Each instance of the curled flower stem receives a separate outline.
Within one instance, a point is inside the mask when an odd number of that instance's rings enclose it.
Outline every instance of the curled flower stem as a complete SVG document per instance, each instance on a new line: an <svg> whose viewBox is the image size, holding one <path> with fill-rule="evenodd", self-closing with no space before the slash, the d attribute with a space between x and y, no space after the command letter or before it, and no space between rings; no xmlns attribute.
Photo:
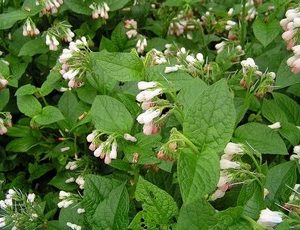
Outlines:
<svg viewBox="0 0 300 230"><path fill-rule="evenodd" d="M242 0L242 11L241 26L241 34L240 39L242 48L244 49L246 36L245 37L246 33L246 0Z"/></svg>

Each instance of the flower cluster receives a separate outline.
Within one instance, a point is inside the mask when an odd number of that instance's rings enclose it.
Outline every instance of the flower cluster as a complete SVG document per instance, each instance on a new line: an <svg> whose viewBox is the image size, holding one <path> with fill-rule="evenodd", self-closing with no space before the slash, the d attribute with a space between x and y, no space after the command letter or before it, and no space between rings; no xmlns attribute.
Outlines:
<svg viewBox="0 0 300 230"><path fill-rule="evenodd" d="M109 17L108 13L110 10L110 9L107 3L106 2L98 3L93 2L89 7L92 11L92 18L94 19L98 19L99 17L105 20L107 20Z"/></svg>
<svg viewBox="0 0 300 230"><path fill-rule="evenodd" d="M163 90L158 82L146 82L142 81L138 83L138 89L142 91L136 96L136 100L141 103L141 107L144 112L137 117L137 121L141 124L143 124L143 133L146 135L156 134L159 130L158 126L159 120L164 118L166 115L159 118L162 113L163 109L167 108L171 108L173 106L166 100L161 99L157 96L163 95Z"/></svg>
<svg viewBox="0 0 300 230"><path fill-rule="evenodd" d="M264 72L259 71L258 66L257 66L252 58L248 58L245 60L241 61L243 78L240 81L240 85L248 90L252 93L259 99L263 98L266 94L266 93L271 92L273 91L276 74L273 72Z"/></svg>
<svg viewBox="0 0 300 230"><path fill-rule="evenodd" d="M88 135L86 139L90 143L89 148L90 150L94 152L94 156L96 157L100 157L100 159L104 159L104 163L106 164L110 164L112 159L117 159L117 143L116 138L112 135L107 135L97 130L94 130L93 132ZM131 139L132 137L133 142L137 140L129 134L125 136L129 139ZM103 137L105 140L104 142L102 139Z"/></svg>
<svg viewBox="0 0 300 230"><path fill-rule="evenodd" d="M168 34L171 35L180 36L184 34L186 34L186 37L191 40L193 38L192 36L192 32L196 27L197 24L199 24L199 20L198 22L195 18L194 19L193 12L190 10L186 12L182 11L174 18L171 21L168 30Z"/></svg>
<svg viewBox="0 0 300 230"><path fill-rule="evenodd" d="M300 72L300 45L296 45L299 41L298 42L299 38L300 16L300 8L293 8L295 9L290 9L286 11L285 18L280 21L281 26L285 32L282 34L282 38L284 39L287 44L287 48L288 50L292 50L294 55L287 60L287 63L289 67L291 67L292 73L296 74Z"/></svg>
<svg viewBox="0 0 300 230"><path fill-rule="evenodd" d="M43 209L37 201L36 203L36 196L34 193L30 193L27 195L17 190L13 189L9 189L6 195L4 200L0 200L0 207L2 210L3 215L0 219L0 227L10 226L12 230L13 229L35 229L42 224L43 218Z"/></svg>
<svg viewBox="0 0 300 230"><path fill-rule="evenodd" d="M49 50L56 51L58 48L60 39L66 42L71 42L73 38L75 35L70 29L71 27L67 22L63 21L54 25L53 27L49 28L47 32L46 33L46 45L50 46L49 47Z"/></svg>
<svg viewBox="0 0 300 230"><path fill-rule="evenodd" d="M124 27L127 29L126 34L129 39L136 37L138 33L137 30L137 22L133 19L129 19L131 20L126 20L124 23Z"/></svg>
<svg viewBox="0 0 300 230"><path fill-rule="evenodd" d="M219 181L217 185L217 189L211 196L211 200L215 200L224 196L226 191L230 186L234 178L234 176L231 172L232 170L239 169L241 168L241 164L239 162L233 161L233 158L237 155L243 155L244 153L243 146L240 144L238 144L230 142L231 143L228 143L224 150L224 153L221 158L220 163L220 169L221 169Z"/></svg>
<svg viewBox="0 0 300 230"><path fill-rule="evenodd" d="M59 60L62 66L61 67L60 73L61 73L64 79L68 81L68 86L71 88L76 88L81 86L84 77L89 65L89 59L88 55L90 51L87 41L85 37L81 37L83 38L79 39L74 42L70 42L68 49L63 49L63 53L60 55Z"/></svg>
<svg viewBox="0 0 300 230"><path fill-rule="evenodd" d="M145 52L144 51L147 46L147 42L146 37L142 36L141 35L136 44L136 46L137 52L141 54Z"/></svg>
<svg viewBox="0 0 300 230"><path fill-rule="evenodd" d="M31 18L28 18L25 22L23 26L23 36L28 36L33 37L40 34L40 33L39 29L36 26L34 22L33 22Z"/></svg>
<svg viewBox="0 0 300 230"><path fill-rule="evenodd" d="M283 213L275 211L272 211L267 208L263 210L261 210L259 218L256 222L265 228L268 228L276 226L276 225L281 223L283 221L282 216L283 218Z"/></svg>
<svg viewBox="0 0 300 230"><path fill-rule="evenodd" d="M246 2L247 14L245 19L248 21L251 21L256 17L257 13L255 5L255 0L249 0Z"/></svg>
<svg viewBox="0 0 300 230"><path fill-rule="evenodd" d="M62 200L56 205L60 208L66 208L73 204L78 202L79 199L80 201L80 196L69 192L61 191L59 193L59 200Z"/></svg>
<svg viewBox="0 0 300 230"><path fill-rule="evenodd" d="M58 8L63 4L63 0L36 0L36 5L42 5L43 8L42 11L43 14L54 14L58 12Z"/></svg>
<svg viewBox="0 0 300 230"><path fill-rule="evenodd" d="M6 134L8 130L7 129L7 128L12 127L12 117L10 113L6 112L0 112L0 115L4 116L1 118L0 116L0 135L2 135Z"/></svg>
<svg viewBox="0 0 300 230"><path fill-rule="evenodd" d="M153 49L152 52L152 62L154 65L158 65L162 64L167 63L167 59L164 54L164 53L155 49Z"/></svg>

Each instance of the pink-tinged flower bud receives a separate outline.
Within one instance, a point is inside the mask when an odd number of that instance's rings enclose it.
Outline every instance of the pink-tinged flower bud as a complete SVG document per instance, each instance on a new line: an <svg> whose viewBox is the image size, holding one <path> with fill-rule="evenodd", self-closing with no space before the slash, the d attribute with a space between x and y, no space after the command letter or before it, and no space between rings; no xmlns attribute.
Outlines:
<svg viewBox="0 0 300 230"><path fill-rule="evenodd" d="M225 192L221 190L218 189L211 195L210 200L214 201L218 199L223 197L225 194Z"/></svg>
<svg viewBox="0 0 300 230"><path fill-rule="evenodd" d="M89 150L94 151L96 150L96 144L92 143L89 145Z"/></svg>
<svg viewBox="0 0 300 230"><path fill-rule="evenodd" d="M287 65L290 67L292 67L294 62L298 59L296 56L293 56L287 59Z"/></svg>
<svg viewBox="0 0 300 230"><path fill-rule="evenodd" d="M6 79L0 78L0 89L3 88L5 88L7 86L8 82Z"/></svg>
<svg viewBox="0 0 300 230"><path fill-rule="evenodd" d="M104 146L102 142L99 147L94 151L94 156L96 157L100 157L102 155Z"/></svg>
<svg viewBox="0 0 300 230"><path fill-rule="evenodd" d="M111 159L109 155L107 153L105 156L104 163L106 164L110 164L111 163Z"/></svg>
<svg viewBox="0 0 300 230"><path fill-rule="evenodd" d="M0 129L0 135L2 135L6 134L8 130L7 129L5 126L1 126Z"/></svg>
<svg viewBox="0 0 300 230"><path fill-rule="evenodd" d="M149 82L141 81L139 82L138 83L138 89L140 90L144 90L156 87L157 86L157 82Z"/></svg>
<svg viewBox="0 0 300 230"><path fill-rule="evenodd" d="M287 30L287 25L290 21L287 19L285 18L281 20L280 23L281 27L285 30Z"/></svg>
<svg viewBox="0 0 300 230"><path fill-rule="evenodd" d="M283 221L282 218L283 214L281 212L273 211L272 211L267 208L263 210L262 209L259 218L257 222L261 225L266 228L273 227L282 222Z"/></svg>
<svg viewBox="0 0 300 230"><path fill-rule="evenodd" d="M96 133L94 130L93 132L89 134L86 138L87 142L91 142L95 139L96 135Z"/></svg>
<svg viewBox="0 0 300 230"><path fill-rule="evenodd" d="M293 53L296 55L300 55L300 45L295 45L297 46L292 47Z"/></svg>
<svg viewBox="0 0 300 230"><path fill-rule="evenodd" d="M293 38L295 34L296 31L294 30L289 30L285 31L282 35L282 39L283 39L287 42Z"/></svg>
<svg viewBox="0 0 300 230"><path fill-rule="evenodd" d="M127 30L126 34L129 40L130 39L136 37L138 33L137 32L135 29L133 29L128 31Z"/></svg>
<svg viewBox="0 0 300 230"><path fill-rule="evenodd" d="M159 132L159 128L152 123L146 123L145 125L144 123L143 129L143 133L146 135L153 135Z"/></svg>
<svg viewBox="0 0 300 230"><path fill-rule="evenodd" d="M295 41L296 40L292 39L288 41L287 46L287 50L291 50L293 46L294 48L295 44Z"/></svg>
<svg viewBox="0 0 300 230"><path fill-rule="evenodd" d="M147 110L154 106L154 103L150 101L144 101L143 103L142 101L141 107L143 110Z"/></svg>
<svg viewBox="0 0 300 230"><path fill-rule="evenodd" d="M295 28L294 23L293 22L289 22L287 25L287 30L294 30Z"/></svg>
<svg viewBox="0 0 300 230"><path fill-rule="evenodd" d="M153 110L155 109L148 109L150 110L146 110L144 113L140 114L137 118L137 120L140 124L144 124L151 123L153 119L154 119L159 116L160 116L161 112L159 109Z"/></svg>
<svg viewBox="0 0 300 230"><path fill-rule="evenodd" d="M220 162L220 167L222 170L231 169L238 169L240 168L240 164L236 162L225 159L221 159Z"/></svg>

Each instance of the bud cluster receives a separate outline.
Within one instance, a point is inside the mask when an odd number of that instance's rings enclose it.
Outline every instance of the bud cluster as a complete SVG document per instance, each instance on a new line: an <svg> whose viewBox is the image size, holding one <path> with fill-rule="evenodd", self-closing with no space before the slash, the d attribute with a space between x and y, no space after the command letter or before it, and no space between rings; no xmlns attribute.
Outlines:
<svg viewBox="0 0 300 230"><path fill-rule="evenodd" d="M12 117L10 113L8 112L0 112L0 115L3 115L1 116L0 117L0 135L2 135L6 134L8 130L7 128L12 127Z"/></svg>
<svg viewBox="0 0 300 230"><path fill-rule="evenodd" d="M105 2L98 3L94 2L88 7L92 10L92 18L94 19L98 19L99 17L105 20L107 20L109 17L108 13L110 10L110 9L107 3Z"/></svg>
<svg viewBox="0 0 300 230"><path fill-rule="evenodd" d="M258 66L257 66L252 58L248 58L245 60L241 61L242 68L242 72L243 76L240 82L240 85L244 88L248 90L252 93L259 99L263 98L266 94L266 93L271 92L273 91L276 74L273 72L264 72L259 71Z"/></svg>
<svg viewBox="0 0 300 230"><path fill-rule="evenodd" d="M138 33L137 30L137 22L133 19L128 20L130 19L126 20L125 19L124 26L126 30L127 28L126 34L129 40L130 39L136 37Z"/></svg>
<svg viewBox="0 0 300 230"><path fill-rule="evenodd" d="M43 9L42 10L42 14L54 14L58 12L58 8L63 4L63 0L36 0L36 5L42 5Z"/></svg>
<svg viewBox="0 0 300 230"><path fill-rule="evenodd" d="M65 21L63 21L56 24L52 27L48 29L48 30L46 33L46 45L50 46L49 47L49 50L55 51L58 50L59 42L59 40L62 40L66 42L71 42L73 38L76 35L70 30L71 26Z"/></svg>
<svg viewBox="0 0 300 230"><path fill-rule="evenodd" d="M88 48L88 44L86 38L82 37L83 38L79 39L74 42L70 42L68 49L63 49L63 53L59 56L59 61L62 66L61 67L60 73L61 73L64 79L68 81L68 86L71 88L76 88L81 86L83 82L84 78L89 66L89 57L90 49Z"/></svg>
<svg viewBox="0 0 300 230"><path fill-rule="evenodd" d="M36 195L33 193L29 193L28 195L24 194L20 191L13 189L9 189L6 195L4 200L0 200L0 206L3 215L0 219L0 228L7 226L9 226L13 229L35 229L43 223L44 216L43 215L43 208L36 200Z"/></svg>
<svg viewBox="0 0 300 230"><path fill-rule="evenodd" d="M112 159L117 159L117 143L116 138L112 135L108 135L108 136L104 133L97 130L95 130L87 136L86 139L90 144L89 149L94 152L94 156L104 160L105 165L106 164L110 164ZM130 135L125 135L127 139L131 139L132 141L136 141L136 139ZM102 140L104 137L105 141Z"/></svg>
<svg viewBox="0 0 300 230"><path fill-rule="evenodd" d="M0 75L0 90L4 89L4 87L5 89L8 84L9 83L7 79L5 79L5 77L1 75L1 72Z"/></svg>
<svg viewBox="0 0 300 230"><path fill-rule="evenodd" d="M27 18L27 19L24 24L23 27L23 36L28 36L33 37L40 34L40 32L38 28L37 28L35 24L32 20L31 18Z"/></svg>
<svg viewBox="0 0 300 230"><path fill-rule="evenodd" d="M143 125L143 133L146 135L150 135L155 134L159 132L159 128L158 124L162 122L168 113L161 116L164 109L169 109L174 106L167 100L162 99L158 98L163 94L163 89L159 83L155 82L148 82L142 81L138 83L138 89L142 91L136 96L136 100L140 103L141 108L143 109L143 113L140 114L137 118L138 122Z"/></svg>
<svg viewBox="0 0 300 230"><path fill-rule="evenodd" d="M255 2L256 4L255 0L248 0L246 3L247 14L245 19L248 21L252 21L256 17L257 13L255 5Z"/></svg>
<svg viewBox="0 0 300 230"><path fill-rule="evenodd" d="M60 202L56 205L60 208L66 208L73 204L78 202L79 199L80 201L80 196L69 192L61 191L59 193L59 198Z"/></svg>
<svg viewBox="0 0 300 230"><path fill-rule="evenodd" d="M188 39L192 40L193 38L192 33L194 29L195 31L196 26L199 25L199 20L196 20L193 14L192 10L188 10L190 11L180 11L180 12L176 17L171 20L168 30L168 34L171 35L177 36L178 37L182 35L185 35Z"/></svg>
<svg viewBox="0 0 300 230"><path fill-rule="evenodd" d="M215 200L224 196L227 190L231 185L235 177L234 172L231 171L237 170L241 168L241 164L237 161L234 161L234 158L238 155L242 155L244 154L243 145L230 142L229 142L225 148L224 153L221 158L220 163L220 169L221 169L219 181L217 185L217 189L211 196L211 200Z"/></svg>
<svg viewBox="0 0 300 230"><path fill-rule="evenodd" d="M291 155L290 160L298 160L299 165L300 163L300 145L296 145L298 146L294 146L293 151L293 153L295 154Z"/></svg>
<svg viewBox="0 0 300 230"><path fill-rule="evenodd" d="M286 11L285 18L280 21L281 26L285 32L282 34L282 38L284 39L287 44L287 48L288 50L292 50L294 55L287 60L287 65L292 68L291 69L294 74L300 73L300 45L295 45L299 43L299 39L300 31L299 33L300 23L300 8L293 8L295 9L290 9Z"/></svg>

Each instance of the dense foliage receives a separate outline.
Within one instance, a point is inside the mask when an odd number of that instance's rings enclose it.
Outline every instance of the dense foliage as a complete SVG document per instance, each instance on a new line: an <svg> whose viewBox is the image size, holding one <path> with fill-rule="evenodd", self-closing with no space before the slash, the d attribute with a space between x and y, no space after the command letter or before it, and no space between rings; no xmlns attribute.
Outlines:
<svg viewBox="0 0 300 230"><path fill-rule="evenodd" d="M0 199L0 228L18 230L49 229L99 230L104 229L270 229L300 229L300 185L298 185L300 156L300 11L297 1L286 0L90 0L0 0Z"/></svg>

